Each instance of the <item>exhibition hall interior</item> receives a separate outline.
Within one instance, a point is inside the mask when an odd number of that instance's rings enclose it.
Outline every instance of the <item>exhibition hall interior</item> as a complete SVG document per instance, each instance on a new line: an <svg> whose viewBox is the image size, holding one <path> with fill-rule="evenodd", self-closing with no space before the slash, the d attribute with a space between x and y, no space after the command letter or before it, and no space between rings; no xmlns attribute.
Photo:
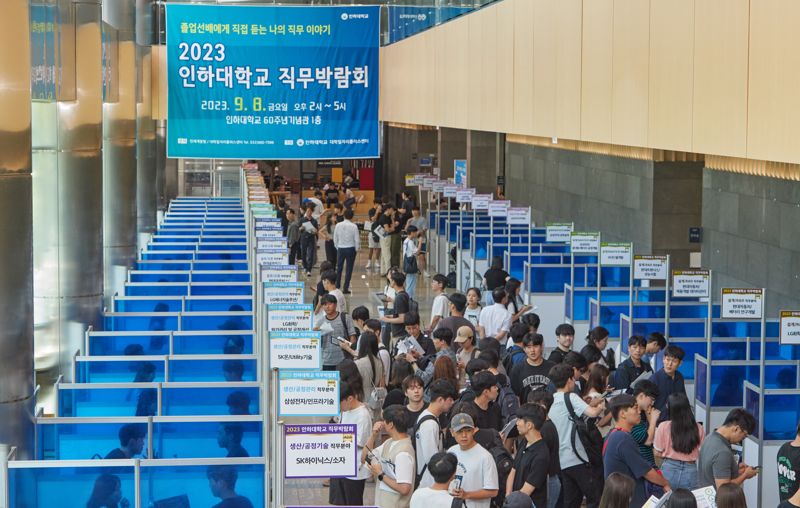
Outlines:
<svg viewBox="0 0 800 508"><path fill-rule="evenodd" d="M0 324L0 508L218 508L354 506L395 508L800 508L800 134L798 1L781 0L1 0L0 13Z"/></svg>

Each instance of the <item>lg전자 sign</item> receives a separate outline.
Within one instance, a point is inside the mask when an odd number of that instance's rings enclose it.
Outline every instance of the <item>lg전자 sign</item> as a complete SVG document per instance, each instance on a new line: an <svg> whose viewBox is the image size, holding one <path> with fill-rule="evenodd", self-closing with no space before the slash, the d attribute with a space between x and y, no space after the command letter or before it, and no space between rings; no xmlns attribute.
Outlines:
<svg viewBox="0 0 800 508"><path fill-rule="evenodd" d="M278 390L279 394L278 409L279 416L337 416L339 412L339 371L301 371L285 370L279 372Z"/></svg>
<svg viewBox="0 0 800 508"><path fill-rule="evenodd" d="M673 270L672 275L672 298L706 298L710 296L710 270L696 269L694 270Z"/></svg>
<svg viewBox="0 0 800 508"><path fill-rule="evenodd" d="M600 233L596 232L572 232L570 236L570 249L572 254L598 254L600 247Z"/></svg>
<svg viewBox="0 0 800 508"><path fill-rule="evenodd" d="M667 256L655 255L636 255L634 258L634 278L638 280L667 280L668 274L668 260Z"/></svg>
<svg viewBox="0 0 800 508"><path fill-rule="evenodd" d="M288 425L284 427L285 463L285 478L324 478L351 477L356 475L361 460L357 455L358 450L357 443L358 427L354 424L313 424L311 425Z"/></svg>
<svg viewBox="0 0 800 508"><path fill-rule="evenodd" d="M313 305L309 304L284 304L282 305L272 305L268 307L268 317L267 330L270 332L286 332L311 331L313 327Z"/></svg>
<svg viewBox="0 0 800 508"><path fill-rule="evenodd" d="M630 266L632 254L632 243L610 243L602 242L600 248L600 258L602 266Z"/></svg>
<svg viewBox="0 0 800 508"><path fill-rule="evenodd" d="M763 290L759 288L755 289L749 288L723 288L721 302L721 318L726 319L761 319L763 315Z"/></svg>
<svg viewBox="0 0 800 508"><path fill-rule="evenodd" d="M531 209L528 207L509 207L507 210L506 220L507 224L512 225L531 225L531 214L530 216Z"/></svg>
<svg viewBox="0 0 800 508"><path fill-rule="evenodd" d="M473 210L488 210L491 199L492 198L491 194L474 194L472 197L472 206Z"/></svg>
<svg viewBox="0 0 800 508"><path fill-rule="evenodd" d="M546 224L546 242L553 243L569 243L571 234L574 229L574 223L557 223L551 222Z"/></svg>
<svg viewBox="0 0 800 508"><path fill-rule="evenodd" d="M304 301L304 283L300 282L265 282L263 285L263 291L264 303L267 305L281 305L302 304Z"/></svg>
<svg viewBox="0 0 800 508"><path fill-rule="evenodd" d="M780 311L780 343L782 344L793 345L800 344L800 311Z"/></svg>
<svg viewBox="0 0 800 508"><path fill-rule="evenodd" d="M270 332L269 337L270 359L270 368L304 370L308 369L317 370L322 368L321 349L321 333L313 331L297 332Z"/></svg>
<svg viewBox="0 0 800 508"><path fill-rule="evenodd" d="M472 203L472 197L475 195L476 191L473 187L468 189L459 189L456 193L456 202L460 204L465 203Z"/></svg>

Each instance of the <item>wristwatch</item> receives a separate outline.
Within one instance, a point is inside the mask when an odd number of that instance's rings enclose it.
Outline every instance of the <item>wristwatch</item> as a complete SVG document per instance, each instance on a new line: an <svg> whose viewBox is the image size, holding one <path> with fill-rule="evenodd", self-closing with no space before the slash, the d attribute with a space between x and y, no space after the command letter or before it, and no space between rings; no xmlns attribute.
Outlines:
<svg viewBox="0 0 800 508"><path fill-rule="evenodd" d="M383 473L382 473L378 475L377 478L379 481L383 481L384 475Z"/></svg>

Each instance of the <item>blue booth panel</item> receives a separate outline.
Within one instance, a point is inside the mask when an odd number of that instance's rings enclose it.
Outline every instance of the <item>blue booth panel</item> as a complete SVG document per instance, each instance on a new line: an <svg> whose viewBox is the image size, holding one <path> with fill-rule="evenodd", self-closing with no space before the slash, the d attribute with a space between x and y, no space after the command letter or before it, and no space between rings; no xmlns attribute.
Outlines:
<svg viewBox="0 0 800 508"><path fill-rule="evenodd" d="M161 260L165 261L180 260L193 260L195 256L193 251L146 251L141 253L141 259L145 261L156 261Z"/></svg>
<svg viewBox="0 0 800 508"><path fill-rule="evenodd" d="M207 333L206 334L194 332L177 332L173 337L173 354L177 355L182 354L186 355L189 354L195 355L208 354L253 354L253 332L248 332L240 331L235 334Z"/></svg>
<svg viewBox="0 0 800 508"><path fill-rule="evenodd" d="M193 266L191 260L186 260L184 261L140 261L135 264L135 270L140 271L187 271L191 270Z"/></svg>
<svg viewBox="0 0 800 508"><path fill-rule="evenodd" d="M193 243L188 243L188 244L169 242L171 243L149 243L146 250L153 251L186 251L193 252L197 249L197 245Z"/></svg>
<svg viewBox="0 0 800 508"><path fill-rule="evenodd" d="M251 457L263 456L262 421L201 421L181 422L153 421L153 450L154 458L200 458Z"/></svg>
<svg viewBox="0 0 800 508"><path fill-rule="evenodd" d="M253 357L240 357L212 359L183 359L174 357L169 360L169 381L176 382L215 382L238 381L256 381L257 369L257 360Z"/></svg>
<svg viewBox="0 0 800 508"><path fill-rule="evenodd" d="M138 383L161 382L165 381L165 357L152 357L145 359L130 360L126 359L106 359L80 357L76 359L76 382L83 383Z"/></svg>
<svg viewBox="0 0 800 508"><path fill-rule="evenodd" d="M791 393L787 394L766 394L764 397L764 410L765 414L764 423L764 439L785 441L794 439L796 434L797 426L797 422L800 421L800 393ZM757 399L756 395L754 407L758 408ZM748 406L753 406L751 402Z"/></svg>
<svg viewBox="0 0 800 508"><path fill-rule="evenodd" d="M189 293L189 285L178 283L126 283L125 288L125 296L187 296Z"/></svg>
<svg viewBox="0 0 800 508"><path fill-rule="evenodd" d="M246 271L236 272L231 271L229 272L224 271L214 272L192 272L192 282L196 283L199 282L250 282L250 273Z"/></svg>
<svg viewBox="0 0 800 508"><path fill-rule="evenodd" d="M779 341L766 339L766 360L800 360L800 346L794 345L781 345ZM760 337L750 339L750 360L760 360L761 356L761 350Z"/></svg>
<svg viewBox="0 0 800 508"><path fill-rule="evenodd" d="M247 259L247 252L221 252L217 251L211 252L204 252L200 251L202 252L197 252L195 258L198 260L211 260L215 261L232 260L242 260L242 261Z"/></svg>
<svg viewBox="0 0 800 508"><path fill-rule="evenodd" d="M179 323L180 319L178 314L165 312L158 315L152 313L148 314L129 314L125 315L113 314L107 314L104 318L105 330L110 331L155 331L176 330L180 330Z"/></svg>
<svg viewBox="0 0 800 508"><path fill-rule="evenodd" d="M58 392L58 415L64 417L93 417L116 416L154 416L157 411L157 383L151 383L148 387L88 385L72 385L60 386Z"/></svg>
<svg viewBox="0 0 800 508"><path fill-rule="evenodd" d="M200 235L191 236L187 235L173 235L166 232L161 232L154 235L151 239L152 242L159 243L196 243L200 242Z"/></svg>
<svg viewBox="0 0 800 508"><path fill-rule="evenodd" d="M257 507L266 506L264 492L264 464L233 465L226 464L224 465L177 465L173 466L165 465L141 467L141 486L142 506L158 506L182 508L195 507L209 507L221 505L220 499L214 496L210 490L208 475L229 476L235 470L236 484L236 494L247 498L252 506ZM222 506L246 506L241 501L240 504L225 504Z"/></svg>
<svg viewBox="0 0 800 508"><path fill-rule="evenodd" d="M150 283L157 283L170 282L177 283L184 282L188 283L190 279L190 274L188 271L168 272L144 271L131 271L129 274L129 282Z"/></svg>
<svg viewBox="0 0 800 508"><path fill-rule="evenodd" d="M202 244L197 245L197 251L229 251L233 252L240 251L246 251L246 244L242 243L243 244L236 243L232 244L226 243L220 243L204 244L200 243Z"/></svg>
<svg viewBox="0 0 800 508"><path fill-rule="evenodd" d="M253 303L252 298L240 298L236 297L232 298L226 297L188 297L185 301L185 310L188 312L209 312L232 311L245 311L249 312L253 310Z"/></svg>
<svg viewBox="0 0 800 508"><path fill-rule="evenodd" d="M88 346L86 354L92 356L116 356L139 355L163 355L169 353L169 341L170 331L151 335L143 333L130 333L88 332Z"/></svg>
<svg viewBox="0 0 800 508"><path fill-rule="evenodd" d="M711 364L711 406L724 407L741 407L743 402L743 384L745 380L757 385L759 384L759 375L760 369L758 365L715 365ZM791 389L797 388L797 365L767 365L765 372L765 384L768 389L772 388Z"/></svg>
<svg viewBox="0 0 800 508"><path fill-rule="evenodd" d="M232 235L236 235L241 236L246 234L245 229L243 228L232 228L230 229L208 229L203 231L203 236L207 238L215 237L224 237Z"/></svg>
<svg viewBox="0 0 800 508"><path fill-rule="evenodd" d="M564 289L564 284L570 283L571 278L570 273L570 266L558 265L536 265L528 267L529 276L526 280L528 281L529 291L533 293L562 293Z"/></svg>
<svg viewBox="0 0 800 508"><path fill-rule="evenodd" d="M139 298L129 298L123 297L114 299L114 312L135 312L139 313L146 312L181 312L183 309L183 297L167 297L153 298L149 297Z"/></svg>
<svg viewBox="0 0 800 508"><path fill-rule="evenodd" d="M182 330L186 331L231 330L253 330L253 314L233 313L199 314L190 314L184 313L182 316Z"/></svg>
<svg viewBox="0 0 800 508"><path fill-rule="evenodd" d="M123 420L104 423L73 420L68 422L52 419L40 419L36 424L37 460L80 460L104 458L112 451L120 447L119 433L125 426L137 427L144 437L143 454L147 452L147 423L146 418L131 418ZM141 453L133 458L142 458ZM55 422L49 424L48 420Z"/></svg>
<svg viewBox="0 0 800 508"><path fill-rule="evenodd" d="M248 269L248 264L245 262L195 262L192 268L195 272L208 271L214 271L231 270L240 271Z"/></svg>
<svg viewBox="0 0 800 508"><path fill-rule="evenodd" d="M227 234L218 234L216 235L203 235L200 239L200 243L204 244L215 243L243 243L247 241L246 236L235 235Z"/></svg>
<svg viewBox="0 0 800 508"><path fill-rule="evenodd" d="M707 363L698 358L693 359L695 374L695 392L697 400L707 406L706 393L708 380L707 375L708 366ZM702 423L707 424L707 421Z"/></svg>
<svg viewBox="0 0 800 508"><path fill-rule="evenodd" d="M192 283L190 289L191 295L196 296L229 295L227 296L242 295L252 295L252 284L242 283Z"/></svg>
<svg viewBox="0 0 800 508"><path fill-rule="evenodd" d="M233 386L197 386L193 385L164 387L162 391L162 414L168 416L250 414L259 414L260 408L260 393L257 384L251 383L245 385L241 383L232 383Z"/></svg>
<svg viewBox="0 0 800 508"><path fill-rule="evenodd" d="M71 467L67 465L59 467L36 467L40 465L26 461L14 464L9 470L9 498L10 508L59 508L117 506L118 498L124 499L133 507L135 502L134 467L132 462L127 466L103 467L98 466L86 467Z"/></svg>

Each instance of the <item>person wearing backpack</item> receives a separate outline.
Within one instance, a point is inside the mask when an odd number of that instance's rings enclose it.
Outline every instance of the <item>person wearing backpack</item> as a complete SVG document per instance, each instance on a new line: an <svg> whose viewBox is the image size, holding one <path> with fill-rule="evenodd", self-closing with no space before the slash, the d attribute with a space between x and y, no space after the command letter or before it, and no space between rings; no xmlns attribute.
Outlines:
<svg viewBox="0 0 800 508"><path fill-rule="evenodd" d="M455 389L450 382L444 379L439 379L432 382L429 387L430 399L430 404L419 416L411 434L412 444L415 448L417 468L415 486L420 487L429 487L434 484L435 479L429 468L429 462L434 455L442 451L442 433L438 418L450 411L457 396Z"/></svg>
<svg viewBox="0 0 800 508"><path fill-rule="evenodd" d="M456 336L453 342L458 349L456 354L459 383L459 389L464 389L467 384L466 365L472 360L476 358L480 355L480 351L475 347L474 338L474 332L472 328L468 326L463 326L458 328Z"/></svg>
<svg viewBox="0 0 800 508"><path fill-rule="evenodd" d="M481 358L487 361L489 365L488 371L494 375L497 382L498 390L498 395L494 404L500 408L501 418L501 428L516 417L516 412L520 405L520 400L513 390L510 382L507 376L499 371L499 356L495 348L490 348L481 351Z"/></svg>
<svg viewBox="0 0 800 508"><path fill-rule="evenodd" d="M505 357L503 361L503 365L506 372L510 375L513 370L513 367L526 359L526 354L524 349L523 340L529 329L528 325L521 322L518 322L513 324L510 331L511 339L511 345L508 349Z"/></svg>
<svg viewBox="0 0 800 508"><path fill-rule="evenodd" d="M322 307L325 314L317 320L313 329L317 331L323 331L322 338L322 364L323 370L335 370L337 365L345 358L343 349L334 340L339 338L347 340L350 344L355 343L355 327L350 316L337 310L338 306L338 301L335 296L328 294L321 298Z"/></svg>
<svg viewBox="0 0 800 508"><path fill-rule="evenodd" d="M429 487L422 487L416 490L412 496L410 504L410 508L457 508L463 505L463 501L455 498L450 494L449 489L450 484L454 480L458 465L458 460L454 454L444 452L440 452L433 455L426 465L428 470L433 479L433 484Z"/></svg>
<svg viewBox="0 0 800 508"><path fill-rule="evenodd" d="M453 338L452 333L449 329L437 329L433 334L433 338L432 343L435 350L435 355L423 358L421 354L415 350L411 350L410 354L406 355L406 359L411 363L414 373L422 379L426 386L430 384L433 379L435 363L438 358L444 356L449 357L455 367L457 363L455 355L450 347ZM422 368L418 363L425 365Z"/></svg>
<svg viewBox="0 0 800 508"><path fill-rule="evenodd" d="M476 395L474 400L468 403L473 409L476 418L475 423L479 429L493 429L499 432L503 427L504 422L500 406L495 402L499 395L499 390L498 377L487 370L475 374L472 378L471 385Z"/></svg>
<svg viewBox="0 0 800 508"><path fill-rule="evenodd" d="M464 412L453 416L450 423L450 431L457 443L447 451L457 456L458 462L456 478L460 477L459 486L453 490L454 496L465 501L469 508L490 508L492 498L498 495L499 490L498 471L494 458L491 453L475 440L475 436L478 430L472 417Z"/></svg>
<svg viewBox="0 0 800 508"><path fill-rule="evenodd" d="M548 376L555 386L554 402L549 411L549 416L559 433L559 460L561 468L561 476L564 508L580 508L583 498L586 498L587 508L596 508L599 504L603 486L603 470L601 456L599 465L595 463L596 458L588 455L584 445L582 436L578 431L578 426L586 423L581 419L585 416L593 418L601 415L605 407L605 399L597 398L590 405L584 402L578 394L574 393L575 387L574 372L571 366L562 363L552 367Z"/></svg>

